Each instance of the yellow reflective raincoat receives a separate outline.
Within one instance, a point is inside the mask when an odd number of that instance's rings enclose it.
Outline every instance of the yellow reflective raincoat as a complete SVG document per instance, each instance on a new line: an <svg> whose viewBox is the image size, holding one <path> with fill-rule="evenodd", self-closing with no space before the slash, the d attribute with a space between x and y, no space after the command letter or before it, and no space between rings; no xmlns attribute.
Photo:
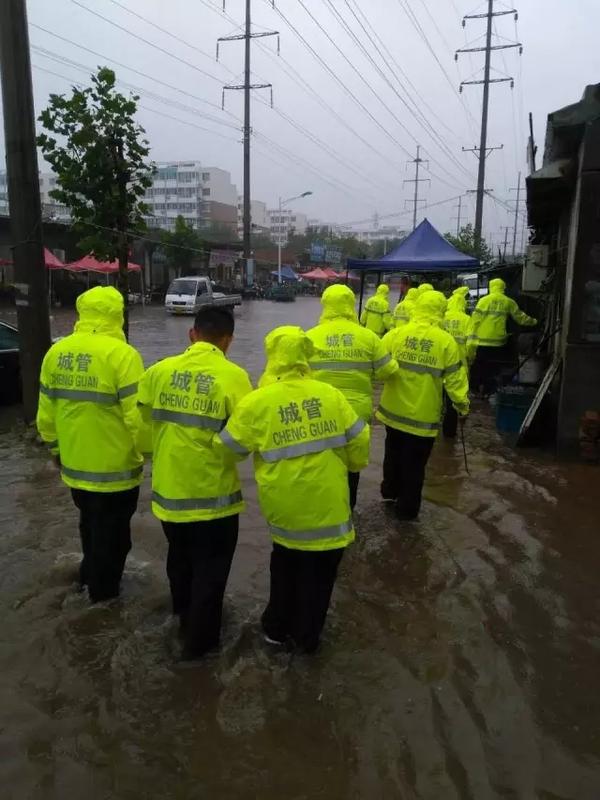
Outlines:
<svg viewBox="0 0 600 800"><path fill-rule="evenodd" d="M447 309L442 327L452 335L459 348L462 363L466 368L474 360L477 347L477 340L473 333L472 319L466 312L469 287L463 286L455 290L448 301Z"/></svg>
<svg viewBox="0 0 600 800"><path fill-rule="evenodd" d="M429 283L422 283L417 288L417 299L427 292L434 291L433 285Z"/></svg>
<svg viewBox="0 0 600 800"><path fill-rule="evenodd" d="M253 452L260 505L274 541L290 549L320 551L346 547L355 537L349 504L348 471L356 472L368 465L369 427L356 413L336 388L312 378L308 362L313 355L313 343L299 327L285 326L273 330L265 339L268 363L265 384L245 397L234 411L225 428L214 440L214 446L241 460Z"/></svg>
<svg viewBox="0 0 600 800"><path fill-rule="evenodd" d="M380 284L377 288L375 295L367 300L360 318L360 324L372 331L379 336L382 336L393 327L393 322L390 310L389 301L389 288L387 284Z"/></svg>
<svg viewBox="0 0 600 800"><path fill-rule="evenodd" d="M143 423L144 441L139 446L153 454L152 491L152 511L160 520L171 522L187 522L217 519L239 513L244 507L239 479L235 465L224 459L223 453L212 448L212 439L223 427L240 400L253 389L248 376L242 368L229 361L220 349L207 342L195 342L184 353L163 360L149 368L140 382L138 404Z"/></svg>
<svg viewBox="0 0 600 800"><path fill-rule="evenodd" d="M355 297L353 291L345 285L334 285L325 290L321 299L323 310L319 324L306 333L316 347L310 363L314 378L329 384L340 390L361 419L369 422L372 412L373 380L386 380L398 370L397 365L385 348L380 338L370 330L359 326L355 308Z"/></svg>
<svg viewBox="0 0 600 800"><path fill-rule="evenodd" d="M397 304L393 313L393 319L395 327L400 327L409 322L411 314L414 308L418 296L418 289L413 287L408 290L404 299Z"/></svg>
<svg viewBox="0 0 600 800"><path fill-rule="evenodd" d="M135 445L137 422L136 401L138 382L144 371L143 362L138 352L126 342L123 330L123 297L114 287L96 287L80 295L76 305L79 317L72 334L55 343L47 353L42 364L37 425L41 437L60 458L62 479L69 487L97 492L123 491L138 486L142 478L143 460Z"/></svg>
<svg viewBox="0 0 600 800"><path fill-rule="evenodd" d="M506 283L499 278L490 280L489 287L489 293L479 300L473 314L473 334L477 336L478 345L488 347L502 347L508 340L506 326L508 315L518 324L524 326L536 326L538 321L521 311L516 301L505 295Z"/></svg>
<svg viewBox="0 0 600 800"><path fill-rule="evenodd" d="M442 329L441 325L446 306L446 299L439 291L429 291L418 299L411 322L388 333L382 341L398 363L399 372L386 382L376 417L390 427L418 436L435 437L440 428L444 387L460 414L467 414L469 406L467 373L462 364L458 347L451 335Z"/></svg>

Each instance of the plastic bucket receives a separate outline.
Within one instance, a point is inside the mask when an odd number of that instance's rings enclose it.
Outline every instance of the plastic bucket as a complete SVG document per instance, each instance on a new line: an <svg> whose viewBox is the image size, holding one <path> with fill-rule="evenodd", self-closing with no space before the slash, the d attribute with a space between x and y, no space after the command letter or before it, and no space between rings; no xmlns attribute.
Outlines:
<svg viewBox="0 0 600 800"><path fill-rule="evenodd" d="M498 431L505 433L518 433L536 394L536 389L526 386L511 386L500 390L496 396L497 401L496 406L496 426Z"/></svg>

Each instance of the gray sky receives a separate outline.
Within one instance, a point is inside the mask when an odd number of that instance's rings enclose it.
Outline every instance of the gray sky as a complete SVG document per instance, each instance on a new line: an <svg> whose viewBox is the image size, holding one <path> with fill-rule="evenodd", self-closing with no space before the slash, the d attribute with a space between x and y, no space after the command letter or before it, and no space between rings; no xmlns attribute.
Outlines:
<svg viewBox="0 0 600 800"><path fill-rule="evenodd" d="M327 65L320 64L268 0L253 0L254 31L278 29L281 33L281 58L276 57L276 39L262 39L253 44L253 78L273 84L274 108L270 109L268 90L253 93L253 132L252 197L274 206L279 195L286 197L311 189L314 195L296 204L296 209L326 221L347 222L380 216L380 223L410 225L411 217L404 204L412 195L412 186L402 182L414 176L405 163L421 143L423 158L429 159L428 184L421 184L421 194L433 207L421 212L443 231L455 226L456 201L442 202L476 186L476 156L460 149L478 144L482 87L466 87L462 96L456 90L460 81L481 78L482 54L462 56L456 65L453 54L458 47L483 45L484 21L470 21L463 31L460 15L485 12L487 3L459 0L278 0L275 5ZM226 92L226 111L221 111L221 84L242 81L243 41L222 44L220 64L214 58L216 38L241 32L244 0L227 0L227 17L221 13L218 0L28 0L36 110L42 110L50 93L69 92L69 81L87 81L86 75L99 64L114 67L120 80L141 90L139 119L147 132L154 160L194 159L229 170L241 192L242 156L239 127L242 114L242 92ZM528 111L533 112L540 159L547 113L579 99L586 84L600 81L600 50L597 46L600 12L598 0L521 0L516 32L512 15L496 19L497 43L519 39L524 45L523 57L515 49L493 54L494 77L514 76L515 88L499 83L491 88L489 145L505 145L489 157L487 185L502 202L514 196L518 170L526 172L525 155ZM502 226L512 225L512 216L495 202L486 201L484 233L502 239ZM367 37L368 25L377 33L384 61ZM472 221L474 203L471 196L462 203L465 220ZM381 71L349 36L344 24L355 34ZM178 41L144 21L155 23L185 42ZM59 60L66 59L89 68L85 71ZM82 5L117 24L121 29L89 12ZM512 8L496 0L496 11Z"/></svg>

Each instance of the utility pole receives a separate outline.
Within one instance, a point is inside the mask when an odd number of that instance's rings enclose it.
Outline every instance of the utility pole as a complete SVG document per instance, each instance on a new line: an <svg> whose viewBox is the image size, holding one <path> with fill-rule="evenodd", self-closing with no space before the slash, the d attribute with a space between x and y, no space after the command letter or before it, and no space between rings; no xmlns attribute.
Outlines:
<svg viewBox="0 0 600 800"><path fill-rule="evenodd" d="M479 152L479 161L474 235L476 244L480 240L482 231L486 157L488 153L487 136L489 109L489 91L491 83L509 82L514 88L514 79L510 77L496 78L491 78L491 57L492 51L518 47L522 53L522 45L518 43L492 45L493 19L497 17L511 14L518 20L518 14L516 9L494 12L494 0L488 0L488 8L486 13L467 15L463 18L463 27L466 27L466 20L473 19L487 19L485 47L467 47L457 50L454 60L458 60L458 54L465 53L484 52L485 56L483 80L475 80L463 81L460 86L461 93L465 85L483 85L482 119Z"/></svg>
<svg viewBox="0 0 600 800"><path fill-rule="evenodd" d="M515 188L511 188L510 191L517 191L516 200L515 211L514 226L513 235L512 254L512 258L514 262L516 254L517 229L518 221L519 207L521 200L520 196L521 190L521 171L518 174L518 185L515 190Z"/></svg>
<svg viewBox="0 0 600 800"><path fill-rule="evenodd" d="M406 163L408 164L412 163L415 164L415 178L411 180L405 180L403 184L410 183L414 183L413 214L413 232L417 226L417 214L419 199L419 183L424 182L430 182L430 179L423 179L419 178L419 170L422 163L428 164L429 162L421 158L420 157L420 145L417 145L417 151L416 158Z"/></svg>
<svg viewBox="0 0 600 800"><path fill-rule="evenodd" d="M222 98L222 108L225 104L225 90L244 91L243 159L243 255L244 263L242 279L244 286L250 279L250 271L249 266L252 261L251 232L252 228L251 211L251 90L269 88L271 92L271 107L273 103L272 83L251 83L251 39L278 36L278 53L279 51L279 32L275 31L252 33L251 18L251 0L245 0L245 29L243 34L220 37L217 41L217 62L219 58L219 42L244 40L245 45L244 66L244 83L240 85L227 85L223 87ZM222 10L226 10L224 1Z"/></svg>
<svg viewBox="0 0 600 800"><path fill-rule="evenodd" d="M457 206L454 207L457 209L457 216L452 219L457 219L456 235L457 239L459 237L461 228L461 222L462 200L462 195L460 195L458 199L459 201Z"/></svg>
<svg viewBox="0 0 600 800"><path fill-rule="evenodd" d="M26 6L25 0L1 0L0 5L0 58L8 188L15 281L17 316L19 331L19 353L25 418L29 422L34 420L37 412L40 367L44 356L51 344L47 294L47 280L42 238L42 224L29 42Z"/></svg>
<svg viewBox="0 0 600 800"><path fill-rule="evenodd" d="M504 226L505 236L504 234L503 256L503 262L507 261L506 260L506 255L508 243L508 233L510 229L510 226ZM513 255L514 257L514 252Z"/></svg>

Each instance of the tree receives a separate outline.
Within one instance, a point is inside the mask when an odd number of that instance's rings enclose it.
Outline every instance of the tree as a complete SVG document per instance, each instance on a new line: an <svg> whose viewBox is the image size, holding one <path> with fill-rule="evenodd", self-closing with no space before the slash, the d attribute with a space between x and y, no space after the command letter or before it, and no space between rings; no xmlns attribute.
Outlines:
<svg viewBox="0 0 600 800"><path fill-rule="evenodd" d="M443 237L461 252L479 259L481 266L490 266L494 258L492 252L484 240L481 240L478 245L475 238L473 226L469 224L460 229L458 236L447 233Z"/></svg>
<svg viewBox="0 0 600 800"><path fill-rule="evenodd" d="M177 277L189 273L194 258L205 255L203 251L205 250L204 243L192 225L180 215L176 218L174 232L162 231L161 236L161 248L165 255L168 266L176 270Z"/></svg>
<svg viewBox="0 0 600 800"><path fill-rule="evenodd" d="M91 79L92 85L84 89L73 88L71 98L51 93L48 107L42 112L39 118L45 129L61 138L61 142L44 132L38 136L38 144L57 177L58 187L49 194L70 209L74 228L81 238L77 244L101 260L119 260L118 284L127 309L129 244L134 236L145 230L144 214L148 213L143 198L152 181L153 165L147 161L149 149L144 129L134 121L139 97L132 95L128 98L115 90L115 72L103 66ZM127 315L124 329L127 334Z"/></svg>

